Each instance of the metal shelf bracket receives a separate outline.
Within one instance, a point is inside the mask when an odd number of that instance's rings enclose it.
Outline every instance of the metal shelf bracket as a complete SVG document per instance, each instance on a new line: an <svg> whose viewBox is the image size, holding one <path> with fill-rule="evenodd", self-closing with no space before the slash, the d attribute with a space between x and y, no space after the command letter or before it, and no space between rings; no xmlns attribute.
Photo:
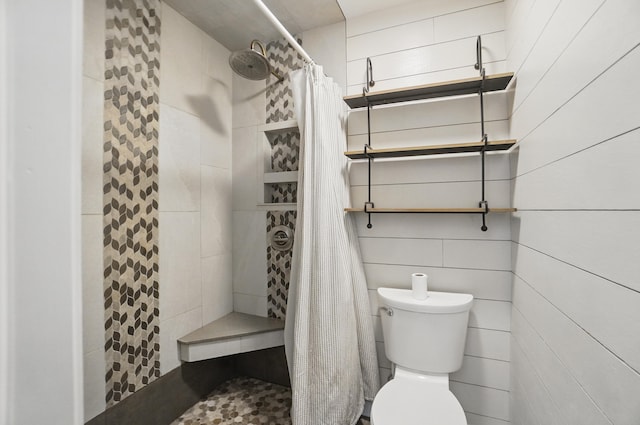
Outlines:
<svg viewBox="0 0 640 425"><path fill-rule="evenodd" d="M375 84L373 77L372 63L370 57L367 57L366 62L366 87L363 87L363 96L367 96L365 95L369 93L371 86L372 88Z"/></svg>

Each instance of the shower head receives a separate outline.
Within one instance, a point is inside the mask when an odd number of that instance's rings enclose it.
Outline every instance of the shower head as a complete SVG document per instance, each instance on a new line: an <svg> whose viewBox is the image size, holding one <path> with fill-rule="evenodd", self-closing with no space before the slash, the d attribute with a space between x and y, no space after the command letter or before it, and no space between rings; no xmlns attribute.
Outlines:
<svg viewBox="0 0 640 425"><path fill-rule="evenodd" d="M233 71L243 77L252 80L264 80L271 74L277 77L280 83L284 78L276 73L272 68L266 56L266 52L263 44L257 40L252 40L250 48L231 53L229 60L229 64ZM256 50L255 46L259 47L260 51Z"/></svg>

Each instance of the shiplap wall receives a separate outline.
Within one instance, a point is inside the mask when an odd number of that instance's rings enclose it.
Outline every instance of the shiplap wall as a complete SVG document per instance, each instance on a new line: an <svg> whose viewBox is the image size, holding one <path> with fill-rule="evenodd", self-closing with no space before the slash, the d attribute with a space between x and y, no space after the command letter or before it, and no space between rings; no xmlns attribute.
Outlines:
<svg viewBox="0 0 640 425"><path fill-rule="evenodd" d="M377 287L409 287L411 272L427 272L431 290L472 293L475 299L471 313L463 368L451 376L451 389L460 401L471 425L509 423L509 385L511 285L511 248L510 219L508 215L488 215L488 232L480 231L481 217L470 215L373 215L373 229L366 229L366 215L357 214L358 229L376 329L381 376L385 383L390 373L390 363L385 357L376 292ZM376 90L477 76L474 68L476 36L483 35L485 65L489 74L506 71L504 3L500 1L474 0L455 1L434 0L416 2L347 20L347 91L351 94L360 93L364 82L366 57L371 57ZM376 207L476 207L480 197L481 166L478 154L443 158L377 160L374 164L372 197ZM476 96L373 108L372 113L372 146L377 147L407 146L478 141L481 135L479 100ZM491 207L511 206L509 156L504 154L487 156L487 198ZM492 140L506 138L509 132L507 94L486 95L487 132ZM353 205L361 207L367 196L367 171L365 162L352 162L350 172ZM366 111L351 111L349 118L349 149L361 149L367 138Z"/></svg>
<svg viewBox="0 0 640 425"><path fill-rule="evenodd" d="M519 209L512 222L513 297L511 356L511 410L513 423L638 425L640 421L640 248L640 193L636 185L640 178L640 82L637 77L640 66L640 3L636 0L507 0L505 4L507 28L507 66L518 73L511 113L511 136L519 139L520 147L513 155L513 202Z"/></svg>

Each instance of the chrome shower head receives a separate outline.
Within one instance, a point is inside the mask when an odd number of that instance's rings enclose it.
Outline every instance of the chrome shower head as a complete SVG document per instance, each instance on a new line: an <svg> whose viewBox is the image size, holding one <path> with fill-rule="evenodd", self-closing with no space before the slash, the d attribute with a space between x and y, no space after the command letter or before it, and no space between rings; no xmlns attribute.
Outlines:
<svg viewBox="0 0 640 425"><path fill-rule="evenodd" d="M229 60L229 64L233 71L243 77L252 80L264 80L271 74L277 77L279 81L283 81L283 77L277 74L272 68L266 56L266 52L263 44L257 40L252 40L250 48L231 53ZM259 47L260 51L256 50L255 46Z"/></svg>

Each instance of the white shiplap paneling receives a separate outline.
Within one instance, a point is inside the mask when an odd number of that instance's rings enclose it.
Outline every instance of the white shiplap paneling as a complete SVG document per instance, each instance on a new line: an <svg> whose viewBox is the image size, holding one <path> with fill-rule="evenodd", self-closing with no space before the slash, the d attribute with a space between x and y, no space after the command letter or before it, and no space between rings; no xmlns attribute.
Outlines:
<svg viewBox="0 0 640 425"><path fill-rule="evenodd" d="M431 215L419 214L389 214L375 215L372 219L376 224L370 229L366 228L367 218L365 213L356 215L359 234L364 237L386 237L419 238L464 239L508 240L510 235L509 226L510 216L506 214L488 214L487 219L488 232L478 232L478 227L482 220L477 215L457 214L435 214Z"/></svg>
<svg viewBox="0 0 640 425"><path fill-rule="evenodd" d="M516 173L519 176L532 170L629 131L639 126L637 118L640 114L640 106L637 101L640 91L640 82L634 78L636 71L640 66L640 48L636 48L609 69L544 121L544 125L539 125L527 135L512 132L513 137L518 137L521 143ZM527 127L535 125L529 123ZM514 116L514 120L520 119Z"/></svg>
<svg viewBox="0 0 640 425"><path fill-rule="evenodd" d="M640 391L640 375L621 361L595 339L530 287L527 283L515 277L513 302L514 306L554 353L562 363L567 372L574 376L584 390L603 413L615 424L635 425L640 414L640 406L637 402L637 395ZM575 394L571 393L563 397L563 403ZM539 364L541 359L534 358L535 365ZM516 338L520 337L521 333L515 332Z"/></svg>
<svg viewBox="0 0 640 425"><path fill-rule="evenodd" d="M509 362L465 355L464 356L462 368L458 371L451 374L449 378L453 381L467 383L496 389L505 390L509 390Z"/></svg>
<svg viewBox="0 0 640 425"><path fill-rule="evenodd" d="M636 190L636 182L640 181L640 169L637 165L640 154L640 130L635 130L599 144L519 177L514 195L514 203L521 209L640 209L640 191ZM610 190L615 186L619 190Z"/></svg>
<svg viewBox="0 0 640 425"><path fill-rule="evenodd" d="M500 390L453 381L455 382L450 382L450 388L453 393L461 403L466 412L474 413L480 415L505 420L509 420L509 410L508 401L509 395L508 391Z"/></svg>
<svg viewBox="0 0 640 425"><path fill-rule="evenodd" d="M561 361L524 318L518 309L514 309L512 316L512 329L514 337L512 341L512 381L517 385L522 385L528 396L528 403L535 403L537 412L557 412L554 416L564 423L573 422L583 424L604 425L610 423L571 374ZM524 401L518 400L515 406L515 410L519 410L520 406Z"/></svg>
<svg viewBox="0 0 640 425"><path fill-rule="evenodd" d="M507 3L507 62L518 73L511 124L511 137L520 139L520 149L513 155L514 203L521 209L512 223L514 286L512 320L511 412L514 423L636 424L640 414L636 395L639 390L637 309L639 295L637 238L640 218L634 186L636 149L640 116L637 99L640 94L640 85L635 77L640 63L640 33L636 18L640 13L640 3L633 1L604 0L536 2L523 0Z"/></svg>
<svg viewBox="0 0 640 425"><path fill-rule="evenodd" d="M455 2L444 0L420 0L404 4L399 7L388 8L349 19L347 23L347 36L350 37L395 26L404 26L410 23L451 13L455 13L482 6L498 2L500 0L458 0Z"/></svg>
<svg viewBox="0 0 640 425"><path fill-rule="evenodd" d="M372 183L377 185L390 184L412 184L425 183L464 182L477 180L481 176L480 153L476 154L420 157L415 157L410 159L376 160L373 165ZM486 154L486 180L509 180L509 156L502 154ZM352 186L367 185L367 160L351 162L350 178Z"/></svg>
<svg viewBox="0 0 640 425"><path fill-rule="evenodd" d="M351 61L384 54L390 52L394 52L430 45L434 43L434 24L432 19L428 19L407 24L400 26L396 26L347 38L347 61Z"/></svg>
<svg viewBox="0 0 640 425"><path fill-rule="evenodd" d="M481 215L431 215L381 214L372 216L373 228L368 230L366 214L356 214L382 371L388 375L390 364L385 358L375 289L382 286L410 288L410 274L419 271L428 273L430 290L472 293L475 298L470 317L464 367L453 378L451 387L475 425L508 423L509 339L511 300L511 236L509 215L488 215L489 232L481 232ZM474 69L476 36L483 33L483 56L488 73L505 72L504 3L500 1L474 0L447 1L431 0L416 2L350 19L347 23L347 94L360 93L365 79L365 57L372 57L375 91L476 76L478 72ZM373 165L372 199L377 207L476 207L481 195L479 155L443 158L425 158L406 160L376 160ZM371 116L372 145L376 147L412 146L480 140L480 112L478 96L465 97L373 108ZM508 155L492 155L487 158L487 194L490 206L510 206L510 163ZM509 134L507 97L503 94L490 94L485 97L486 130L491 140L503 139ZM351 166L351 198L353 206L361 206L367 195L367 163L355 162ZM351 111L349 118L349 149L360 149L367 140L367 111Z"/></svg>
<svg viewBox="0 0 640 425"><path fill-rule="evenodd" d="M563 53L546 72L531 94L527 96L526 102L520 101L519 97L527 94L522 91L516 90L515 110L513 116L513 131L520 136L526 135L560 107L618 60L640 43L640 26L638 26L636 17L640 15L640 3L633 1L611 1L605 3L582 30L577 35Z"/></svg>
<svg viewBox="0 0 640 425"><path fill-rule="evenodd" d="M467 37L475 37L479 35L488 34L504 30L504 2L497 2L480 7L464 10L435 17L434 20L434 37L436 42L447 42Z"/></svg>
<svg viewBox="0 0 640 425"><path fill-rule="evenodd" d="M371 129L372 133L390 132L394 131L403 132L408 130L429 131L436 127L455 126L472 123L478 125L476 129L476 138L480 133L479 100L477 96L466 96L416 103L397 104L387 107L376 107L371 112ZM504 93L489 93L484 96L485 108L485 120L490 122L505 120L508 114ZM367 134L367 116L366 109L351 111L349 115L349 125L348 132L350 136ZM429 144L430 140L426 139L424 143ZM460 137L466 137L465 133ZM450 131L454 133L455 128ZM361 144L358 148L362 148Z"/></svg>
<svg viewBox="0 0 640 425"><path fill-rule="evenodd" d="M445 43L441 43L413 49L387 53L380 55L371 58L375 80L384 80L468 66L472 69L476 61L475 53L476 43L476 36ZM483 61L488 63L504 60L506 56L504 45L504 31L498 31L483 36ZM366 63L365 58L347 63L347 85L361 85L365 81Z"/></svg>
<svg viewBox="0 0 640 425"><path fill-rule="evenodd" d="M640 246L637 242L640 238L640 214L636 211L608 211L593 210L589 211L526 211L518 212L518 218L513 230L520 243L587 271L633 289L640 290L640 264L637 260L640 256Z"/></svg>
<svg viewBox="0 0 640 425"><path fill-rule="evenodd" d="M405 130L391 131L379 131L371 134L371 146L378 148L400 146L404 147L411 146L421 146L478 141L481 137L481 127L479 120L477 122L414 128L409 128ZM508 138L508 120L498 120L496 121L485 121L485 131L489 136L489 140L502 140ZM348 150L360 150L368 141L367 134L355 134L348 137Z"/></svg>
<svg viewBox="0 0 640 425"><path fill-rule="evenodd" d="M511 301L511 273L506 271L483 270L436 267L423 267L387 264L377 264L365 263L365 267L369 288L376 289L380 287L409 288L411 284L411 274L417 272L428 274L428 285L430 289L435 291L469 293L480 299L503 301Z"/></svg>
<svg viewBox="0 0 640 425"><path fill-rule="evenodd" d="M392 184L388 185L379 185L371 187L372 197L377 208L476 208L481 196L481 181L466 182L426 183L403 185ZM509 181L503 180L486 182L486 198L490 206L497 208L502 208L510 206ZM361 207L367 198L367 186L352 186L351 191L352 205Z"/></svg>

